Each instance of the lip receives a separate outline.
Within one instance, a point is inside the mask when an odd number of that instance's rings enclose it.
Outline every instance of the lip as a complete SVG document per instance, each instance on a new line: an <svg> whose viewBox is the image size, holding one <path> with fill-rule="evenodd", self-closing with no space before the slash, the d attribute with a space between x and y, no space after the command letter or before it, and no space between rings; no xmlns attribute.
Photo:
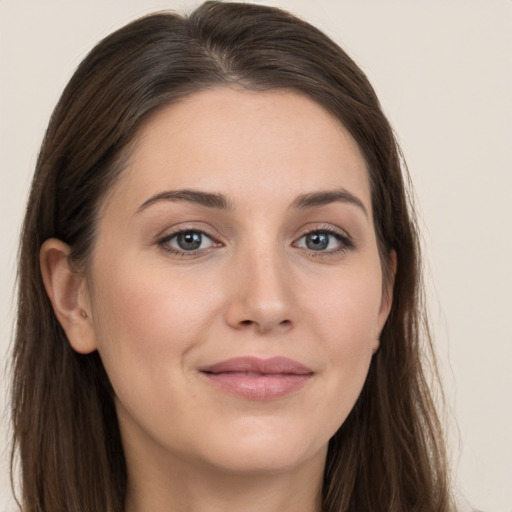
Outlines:
<svg viewBox="0 0 512 512"><path fill-rule="evenodd" d="M291 359L279 356L266 359L254 357L242 357L225 360L199 369L200 373L206 377L209 382L222 390L248 400L270 400L283 397L303 387L313 375L313 370Z"/></svg>

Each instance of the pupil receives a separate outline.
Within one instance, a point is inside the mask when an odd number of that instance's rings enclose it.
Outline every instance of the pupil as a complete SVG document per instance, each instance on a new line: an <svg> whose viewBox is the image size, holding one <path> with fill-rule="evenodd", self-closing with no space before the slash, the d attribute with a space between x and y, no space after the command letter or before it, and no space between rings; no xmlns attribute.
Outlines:
<svg viewBox="0 0 512 512"><path fill-rule="evenodd" d="M188 232L186 233L182 233L178 234L177 238L177 242L179 246L182 250L194 250L198 249L201 245L202 240L201 234L196 232Z"/></svg>
<svg viewBox="0 0 512 512"><path fill-rule="evenodd" d="M323 233L313 233L306 236L306 245L308 249L315 250L322 250L328 247L329 239L327 234Z"/></svg>

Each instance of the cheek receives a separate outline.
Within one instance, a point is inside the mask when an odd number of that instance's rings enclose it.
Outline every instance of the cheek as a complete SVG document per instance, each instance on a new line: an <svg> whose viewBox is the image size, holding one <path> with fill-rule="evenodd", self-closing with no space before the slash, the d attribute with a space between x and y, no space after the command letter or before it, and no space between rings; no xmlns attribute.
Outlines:
<svg viewBox="0 0 512 512"><path fill-rule="evenodd" d="M322 291L310 299L311 334L315 335L326 357L325 364L325 381L322 387L322 397L324 410L330 411L331 430L336 431L349 414L359 395L366 379L372 356L378 340L378 322L381 300L381 287L374 283L380 283L380 272L356 273L353 277L340 278L336 284L326 284Z"/></svg>
<svg viewBox="0 0 512 512"><path fill-rule="evenodd" d="M95 315L100 321L100 332L105 328L110 331L110 337L113 342L120 336L126 340L139 341L145 350L152 348L148 344L150 339L156 343L161 342L167 345L175 332L189 331L198 325L197 320L202 317L197 312L208 307L207 296L198 293L198 283L175 274L170 276L168 271L164 268L132 264L128 262L118 262L115 268L106 264L95 276L96 283L93 303L96 307Z"/></svg>
<svg viewBox="0 0 512 512"><path fill-rule="evenodd" d="M93 313L98 349L113 385L128 385L138 377L140 381L149 384L158 375L168 380L175 374L170 367L179 367L187 353L205 337L215 313L215 306L208 294L198 292L197 282L191 283L191 278L173 275L171 279L166 268L138 265L117 261L115 265L103 265L96 274L93 301Z"/></svg>
<svg viewBox="0 0 512 512"><path fill-rule="evenodd" d="M348 353L355 353L372 345L378 337L382 294L380 268L375 265L365 267L363 271L356 268L352 271L340 272L340 276L334 276L323 282L323 286L318 288L310 287L310 292L304 303L315 320L315 329L322 333L322 338L329 340L332 350L341 350Z"/></svg>

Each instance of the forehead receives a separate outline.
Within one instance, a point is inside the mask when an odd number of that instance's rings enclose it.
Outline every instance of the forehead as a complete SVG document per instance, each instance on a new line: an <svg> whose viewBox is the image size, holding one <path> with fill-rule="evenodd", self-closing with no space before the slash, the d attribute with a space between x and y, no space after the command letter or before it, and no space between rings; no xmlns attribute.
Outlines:
<svg viewBox="0 0 512 512"><path fill-rule="evenodd" d="M179 188L200 188L213 192L227 193L242 202L255 193L262 198L290 201L297 195L323 189L341 187L359 195L369 212L371 208L370 193L366 165L358 145L341 123L316 102L296 92L286 91L257 92L225 87L199 92L158 110L144 122L136 135L126 170L112 192L117 198L140 205L144 198L163 190Z"/></svg>

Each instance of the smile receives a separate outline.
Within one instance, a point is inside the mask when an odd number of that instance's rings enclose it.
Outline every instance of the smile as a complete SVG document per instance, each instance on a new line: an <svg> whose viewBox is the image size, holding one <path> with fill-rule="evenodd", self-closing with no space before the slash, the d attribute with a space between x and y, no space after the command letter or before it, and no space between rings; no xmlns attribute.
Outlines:
<svg viewBox="0 0 512 512"><path fill-rule="evenodd" d="M253 357L243 357L226 360L200 369L201 374L205 376L211 384L222 390L248 400L271 400L283 397L303 387L313 375L313 371L298 362L282 357L275 357L267 359L261 359Z"/></svg>

